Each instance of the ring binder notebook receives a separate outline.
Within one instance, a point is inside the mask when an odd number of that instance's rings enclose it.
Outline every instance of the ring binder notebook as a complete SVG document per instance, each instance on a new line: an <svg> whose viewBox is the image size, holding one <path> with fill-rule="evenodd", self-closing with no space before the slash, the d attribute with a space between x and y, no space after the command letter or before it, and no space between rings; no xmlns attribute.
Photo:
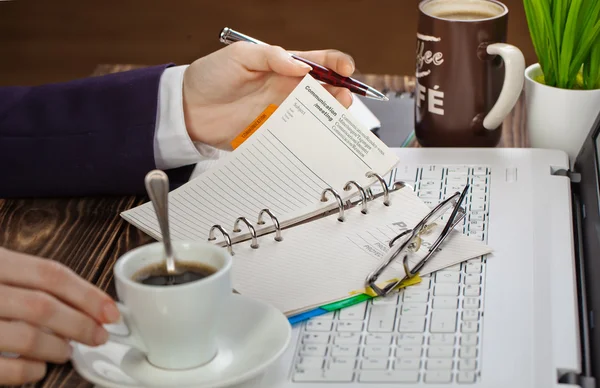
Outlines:
<svg viewBox="0 0 600 388"><path fill-rule="evenodd" d="M210 228L208 239L228 249L234 256L234 273L240 274L233 280L236 291L265 299L278 307L293 320L326 304L344 303L348 305L368 297L384 296L407 285L419 282L419 276L489 252L485 246L474 241L469 241L472 246L460 245L466 237L452 231L464 219L465 211L461 206L470 185L465 187L462 193L456 193L431 210L421 203L410 186L401 181L390 182L377 173L369 172L372 182L364 187L351 179L343 186L342 191L355 190L345 202L334 188L324 188L318 201L332 202L331 208L309 219L281 228L276 214L267 208L261 210L254 225L246 224L251 231L251 238L231 242L240 233L239 222L248 223L248 218L239 215L228 232L222 225L215 224ZM363 240L367 236L375 236L371 230L380 230L384 238L377 236L377 242L368 246L356 246L352 234ZM216 242L212 233L217 228L225 236L224 241ZM264 215L270 215L272 224L268 231L258 228L265 225ZM380 228L394 223L407 226L402 230ZM449 211L448 219L443 226L438 224L440 217ZM327 291L327 284L333 282L337 284ZM440 254L440 260L432 259L436 254ZM408 222L397 222L403 218ZM450 250L444 247L448 242ZM347 277L348 281L339 280Z"/></svg>

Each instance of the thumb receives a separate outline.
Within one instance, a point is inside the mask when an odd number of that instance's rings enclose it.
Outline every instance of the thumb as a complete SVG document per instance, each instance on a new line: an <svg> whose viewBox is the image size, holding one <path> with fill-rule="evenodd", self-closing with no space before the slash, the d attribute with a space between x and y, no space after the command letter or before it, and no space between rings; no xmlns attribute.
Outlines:
<svg viewBox="0 0 600 388"><path fill-rule="evenodd" d="M293 58L290 53L278 46L266 45L262 45L246 42L236 42L228 46L231 50L231 56L249 71L258 71L267 72L272 71L281 75L288 76L305 76L312 68L308 65Z"/></svg>

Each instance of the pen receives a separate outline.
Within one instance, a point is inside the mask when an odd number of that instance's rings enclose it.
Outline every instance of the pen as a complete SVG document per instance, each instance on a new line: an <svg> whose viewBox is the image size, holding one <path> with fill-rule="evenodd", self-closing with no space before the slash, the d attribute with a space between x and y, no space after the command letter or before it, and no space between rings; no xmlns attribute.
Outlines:
<svg viewBox="0 0 600 388"><path fill-rule="evenodd" d="M335 86L347 88L353 93L377 100L385 101L389 100L385 95L372 87L350 77L346 77L339 74L330 69L298 56L291 54L294 59L310 65L313 69L308 73L319 81ZM220 41L225 44L230 44L239 41L244 41L259 44L267 44L263 42L238 32L227 27L221 29L220 37Z"/></svg>

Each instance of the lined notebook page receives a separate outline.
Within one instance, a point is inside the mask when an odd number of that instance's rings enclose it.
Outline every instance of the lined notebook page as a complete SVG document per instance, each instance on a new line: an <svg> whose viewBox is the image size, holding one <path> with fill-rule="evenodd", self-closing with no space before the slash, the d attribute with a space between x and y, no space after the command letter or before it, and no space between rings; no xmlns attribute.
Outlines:
<svg viewBox="0 0 600 388"><path fill-rule="evenodd" d="M169 194L169 210L172 238L192 240L206 239L210 228L217 223L227 229L234 241L248 236L246 226L241 224L242 232L235 236L232 231L234 221L241 216L246 217L258 229L256 223L259 211L269 208L283 225L320 213L325 208L336 207L335 200L330 196L327 202L320 202L321 192L328 187L334 188L342 197L347 198L350 194L342 189L346 181L353 180L365 187L375 181L366 177L367 172L373 171L381 175L386 174L398 161L397 156L375 136L351 116L344 107L308 74L275 112L254 134L234 151L227 155L209 171ZM160 231L151 202L122 213L125 219L155 238L160 240ZM269 221L264 228L272 228Z"/></svg>
<svg viewBox="0 0 600 388"><path fill-rule="evenodd" d="M369 203L369 214L361 214L360 207L347 210L345 222L339 222L334 215L294 227L282 233L283 241L277 243L270 234L259 238L259 249L252 249L248 241L234 245L233 285L238 292L270 303L288 315L298 313L310 308L346 298L354 291L362 290L367 275L376 268L388 250L388 242L402 231L417 224L430 210L409 188L393 192L391 206L384 206L381 198ZM442 250L432 257L421 273L423 275L490 252L488 245L454 230L442 246ZM401 262L397 262L381 276L381 282L405 275ZM422 237L425 242L432 243L439 234L441 227L437 227L430 235ZM417 252L415 261L424 256L426 250L422 248Z"/></svg>

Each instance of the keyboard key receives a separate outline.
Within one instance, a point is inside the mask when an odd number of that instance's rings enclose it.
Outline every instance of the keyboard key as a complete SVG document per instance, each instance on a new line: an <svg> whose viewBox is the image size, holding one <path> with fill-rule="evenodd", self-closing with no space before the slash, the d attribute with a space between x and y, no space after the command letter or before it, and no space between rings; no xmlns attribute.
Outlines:
<svg viewBox="0 0 600 388"><path fill-rule="evenodd" d="M452 372L448 371L429 371L425 374L424 381L427 383L450 383L452 380Z"/></svg>
<svg viewBox="0 0 600 388"><path fill-rule="evenodd" d="M427 361L426 365L426 369L431 370L452 370L453 366L453 360L451 359L432 359Z"/></svg>
<svg viewBox="0 0 600 388"><path fill-rule="evenodd" d="M452 358L454 354L454 348L451 346L430 346L427 353L430 358Z"/></svg>
<svg viewBox="0 0 600 388"><path fill-rule="evenodd" d="M453 334L431 334L429 338L429 344L433 346L433 345L448 346L453 346L455 342L455 338Z"/></svg>
<svg viewBox="0 0 600 388"><path fill-rule="evenodd" d="M470 372L462 371L464 372L459 372L457 378L457 382L462 384L467 383L474 383L476 378L474 372Z"/></svg>
<svg viewBox="0 0 600 388"><path fill-rule="evenodd" d="M475 321L479 320L479 318L480 314L478 310L465 310L464 312L463 310L462 317L463 321Z"/></svg>
<svg viewBox="0 0 600 388"><path fill-rule="evenodd" d="M326 345L318 344L313 344L309 345L303 345L300 349L300 355L303 356L325 356L327 350L327 346Z"/></svg>
<svg viewBox="0 0 600 388"><path fill-rule="evenodd" d="M429 298L429 293L428 291L420 290L411 290L410 287L404 290L403 300L405 303L408 302L427 302Z"/></svg>
<svg viewBox="0 0 600 388"><path fill-rule="evenodd" d="M472 169L472 174L476 176L480 176L488 174L487 173L487 169L488 168L479 166Z"/></svg>
<svg viewBox="0 0 600 388"><path fill-rule="evenodd" d="M478 309L480 304L479 298L473 297L465 297L463 301L463 308L466 309Z"/></svg>
<svg viewBox="0 0 600 388"><path fill-rule="evenodd" d="M469 321L464 321L461 326L461 332L464 333L476 333L478 330L478 324L477 322Z"/></svg>
<svg viewBox="0 0 600 388"><path fill-rule="evenodd" d="M399 334L397 338L397 341L398 345L421 345L423 342L424 336L421 334Z"/></svg>
<svg viewBox="0 0 600 388"><path fill-rule="evenodd" d="M469 230L477 232L478 231L483 231L484 229L484 221L472 220L469 222Z"/></svg>
<svg viewBox="0 0 600 388"><path fill-rule="evenodd" d="M328 368L329 369L348 370L352 371L355 367L356 361L354 358L346 357L334 357L330 362Z"/></svg>
<svg viewBox="0 0 600 388"><path fill-rule="evenodd" d="M333 320L335 315L335 310L334 312L330 312L326 314L321 315L310 319L312 320L310 321L329 321Z"/></svg>
<svg viewBox="0 0 600 388"><path fill-rule="evenodd" d="M352 370L340 370L336 369L328 370L298 369L294 375L293 380L297 382L349 382L353 381L354 373Z"/></svg>
<svg viewBox="0 0 600 388"><path fill-rule="evenodd" d="M373 305L371 309L370 314L367 330L370 332L392 332L394 328L395 317L396 311L396 306L388 304L382 304L378 305Z"/></svg>
<svg viewBox="0 0 600 388"><path fill-rule="evenodd" d="M441 194L439 190L420 190L418 195L420 199L421 198L436 199L436 200L440 198L440 194Z"/></svg>
<svg viewBox="0 0 600 388"><path fill-rule="evenodd" d="M458 296L459 294L459 286L458 284L440 283L441 284L436 284L434 290L434 296Z"/></svg>
<svg viewBox="0 0 600 388"><path fill-rule="evenodd" d="M391 304L396 305L398 300L398 294L396 293L392 293L392 294L382 297L377 297L371 300L373 305L384 304Z"/></svg>
<svg viewBox="0 0 600 388"><path fill-rule="evenodd" d="M427 305L422 303L404 303L401 308L401 315L426 315L427 311Z"/></svg>
<svg viewBox="0 0 600 388"><path fill-rule="evenodd" d="M483 231L479 231L477 232L470 232L469 235L476 239L480 241L484 241L485 239L485 232Z"/></svg>
<svg viewBox="0 0 600 388"><path fill-rule="evenodd" d="M366 370L387 370L388 360L387 358L367 358L362 360L361 365L361 369Z"/></svg>
<svg viewBox="0 0 600 388"><path fill-rule="evenodd" d="M476 359L461 359L458 363L458 369L461 371L474 371L476 370L476 366L477 364Z"/></svg>
<svg viewBox="0 0 600 388"><path fill-rule="evenodd" d="M477 334L463 334L461 337L460 341L461 345L466 346L476 346L478 343L478 338Z"/></svg>
<svg viewBox="0 0 600 388"><path fill-rule="evenodd" d="M480 211L474 211L476 212L471 212L471 214L469 216L469 220L474 221L474 220L479 221L485 221L485 213Z"/></svg>
<svg viewBox="0 0 600 388"><path fill-rule="evenodd" d="M417 358L421 357L422 352L422 348L419 346L413 346L399 345L396 349L395 356L400 359L405 358Z"/></svg>
<svg viewBox="0 0 600 388"><path fill-rule="evenodd" d="M355 357L357 356L359 347L358 346L348 345L334 345L331 350L331 354L336 357Z"/></svg>
<svg viewBox="0 0 600 388"><path fill-rule="evenodd" d="M365 310L368 303L360 303L340 310L339 315L339 319L344 320L363 320L365 316Z"/></svg>
<svg viewBox="0 0 600 388"><path fill-rule="evenodd" d="M466 285L479 285L481 282L481 277L479 273L470 273L465 275L465 279L464 281Z"/></svg>
<svg viewBox="0 0 600 388"><path fill-rule="evenodd" d="M435 190L440 191L442 187L442 182L441 180L437 180L425 179L426 180L421 180L419 186L420 190Z"/></svg>
<svg viewBox="0 0 600 388"><path fill-rule="evenodd" d="M421 361L419 358L403 358L396 360L394 363L394 369L397 370L416 370L420 369Z"/></svg>
<svg viewBox="0 0 600 388"><path fill-rule="evenodd" d="M426 179L431 180L441 180L442 178L442 173L443 169L441 167L434 165L430 165L432 166L424 166L422 169L421 174L421 178L422 180Z"/></svg>
<svg viewBox="0 0 600 388"><path fill-rule="evenodd" d="M380 346L374 345L376 346L365 346L364 350L363 351L363 355L366 357L388 357L390 352L390 348L387 346Z"/></svg>
<svg viewBox="0 0 600 388"><path fill-rule="evenodd" d="M402 181L415 182L417 179L417 168L414 166L402 165L404 166L399 166L395 169L394 174L395 172L394 180L397 181Z"/></svg>
<svg viewBox="0 0 600 388"><path fill-rule="evenodd" d="M368 345L388 345L392 343L393 338L391 334L370 334L366 336L365 343Z"/></svg>
<svg viewBox="0 0 600 388"><path fill-rule="evenodd" d="M357 333L350 332L347 332L343 333L339 333L333 336L333 343L337 345L359 345L361 340L361 335Z"/></svg>
<svg viewBox="0 0 600 388"><path fill-rule="evenodd" d="M433 300L433 309L457 309L458 305L458 298L456 297L436 296Z"/></svg>
<svg viewBox="0 0 600 388"><path fill-rule="evenodd" d="M302 337L302 343L305 344L327 344L329 341L329 334L321 333L311 333L309 334L304 334Z"/></svg>
<svg viewBox="0 0 600 388"><path fill-rule="evenodd" d="M417 333L421 333L424 331L426 318L418 316L402 316L400 319L399 332L404 333L410 333L408 332Z"/></svg>
<svg viewBox="0 0 600 388"><path fill-rule="evenodd" d="M486 209L485 202L483 201L472 201L470 207L471 205L471 211L482 211Z"/></svg>
<svg viewBox="0 0 600 388"><path fill-rule="evenodd" d="M307 356L309 357L301 357L297 365L302 368L305 369L319 369L323 368L324 364L324 358L320 357L313 357Z"/></svg>
<svg viewBox="0 0 600 388"><path fill-rule="evenodd" d="M463 185L463 188L466 183L468 183L468 179L467 175L448 175L448 177L446 181L447 187L449 186L456 185Z"/></svg>
<svg viewBox="0 0 600 388"><path fill-rule="evenodd" d="M469 168L466 166L451 166L453 167L448 167L447 172L448 176L465 175L465 176L469 174Z"/></svg>
<svg viewBox="0 0 600 388"><path fill-rule="evenodd" d="M371 382L375 383L380 382L386 382L409 383L416 383L419 378L419 371L414 371L395 370L391 371L362 371L358 379L361 382Z"/></svg>
<svg viewBox="0 0 600 388"><path fill-rule="evenodd" d="M312 331L327 332L332 330L333 326L333 322L329 321L321 320L311 320L307 322L305 327L306 331Z"/></svg>
<svg viewBox="0 0 600 388"><path fill-rule="evenodd" d="M472 297L479 296L480 294L480 286L478 285L474 285L468 284L470 285L466 285L464 289L464 295L468 297Z"/></svg>
<svg viewBox="0 0 600 388"><path fill-rule="evenodd" d="M435 274L436 284L439 283L447 283L458 284L460 281L460 272L451 271L447 271L443 270L445 271L439 271ZM460 271L460 266L459 269Z"/></svg>
<svg viewBox="0 0 600 388"><path fill-rule="evenodd" d="M454 333L456 329L456 325L457 315L456 311L450 310L433 310L431 317L431 324L430 329L431 333Z"/></svg>
<svg viewBox="0 0 600 388"><path fill-rule="evenodd" d="M465 270L467 274L480 274L482 269L482 265L480 261L480 259L475 259L478 261L469 261L466 263Z"/></svg>
<svg viewBox="0 0 600 388"><path fill-rule="evenodd" d="M358 332L362 331L363 326L363 322L361 321L339 321L337 324L337 331L340 332Z"/></svg>
<svg viewBox="0 0 600 388"><path fill-rule="evenodd" d="M441 200L437 200L426 198L421 198L422 202L430 208L432 208L438 205L440 201Z"/></svg>
<svg viewBox="0 0 600 388"><path fill-rule="evenodd" d="M477 357L477 347L473 346L462 346L460 349L459 353L459 357L462 358L473 358Z"/></svg>
<svg viewBox="0 0 600 388"><path fill-rule="evenodd" d="M415 290L420 290L424 291L429 290L431 281L431 279L429 275L421 277L421 282L418 283L409 287L412 289Z"/></svg>

